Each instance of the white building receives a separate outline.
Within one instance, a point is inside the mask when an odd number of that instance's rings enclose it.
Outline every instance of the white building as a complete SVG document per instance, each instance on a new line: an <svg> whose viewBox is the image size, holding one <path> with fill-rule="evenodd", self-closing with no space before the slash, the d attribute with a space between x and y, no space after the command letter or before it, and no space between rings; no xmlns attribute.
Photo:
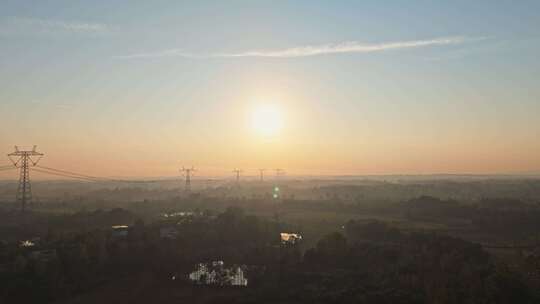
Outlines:
<svg viewBox="0 0 540 304"><path fill-rule="evenodd" d="M224 261L214 261L211 263L201 263L197 265L197 269L193 272L189 274L189 280L195 283L207 285L228 286L248 286L248 280L245 276L244 272L241 267L237 266L229 268L224 267Z"/></svg>

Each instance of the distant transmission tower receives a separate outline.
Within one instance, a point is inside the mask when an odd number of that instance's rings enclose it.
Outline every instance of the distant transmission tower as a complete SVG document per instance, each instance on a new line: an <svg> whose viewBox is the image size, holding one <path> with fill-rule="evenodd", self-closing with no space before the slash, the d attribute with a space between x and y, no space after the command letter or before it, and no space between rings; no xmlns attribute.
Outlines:
<svg viewBox="0 0 540 304"><path fill-rule="evenodd" d="M18 188L16 198L17 202L21 204L21 211L24 212L27 204L31 202L32 198L31 186L29 172L29 167L37 165L37 164L43 156L44 154L40 153L36 151L37 146L34 145L32 150L19 150L18 146L15 146L15 151L7 155L15 167L20 168L20 175Z"/></svg>
<svg viewBox="0 0 540 304"><path fill-rule="evenodd" d="M265 173L266 169L259 169L260 177L260 181L263 182L264 180L264 171Z"/></svg>
<svg viewBox="0 0 540 304"><path fill-rule="evenodd" d="M232 170L234 171L232 172L236 174L236 183L239 183L240 179L240 173L243 171L239 169L235 169L236 170Z"/></svg>
<svg viewBox="0 0 540 304"><path fill-rule="evenodd" d="M185 188L186 192L190 192L191 190L191 178L193 174L196 170L194 167L189 168L181 167L183 168L179 171L182 172L185 176Z"/></svg>
<svg viewBox="0 0 540 304"><path fill-rule="evenodd" d="M284 170L282 169L276 168L278 169L273 169L275 170L276 178L277 179L281 176L285 174Z"/></svg>

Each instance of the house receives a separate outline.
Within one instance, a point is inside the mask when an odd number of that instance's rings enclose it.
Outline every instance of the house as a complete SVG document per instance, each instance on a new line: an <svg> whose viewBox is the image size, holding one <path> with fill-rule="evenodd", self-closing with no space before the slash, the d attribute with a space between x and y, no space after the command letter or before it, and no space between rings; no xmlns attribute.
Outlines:
<svg viewBox="0 0 540 304"><path fill-rule="evenodd" d="M224 267L224 261L214 261L210 263L203 263L197 264L197 269L188 275L189 280L197 284L223 286L248 286L248 280L245 276L243 269L240 266Z"/></svg>
<svg viewBox="0 0 540 304"><path fill-rule="evenodd" d="M300 234L294 233L282 233L280 234L281 240L281 244L284 245L294 245L301 241L302 240L302 236Z"/></svg>
<svg viewBox="0 0 540 304"><path fill-rule="evenodd" d="M30 240L24 240L19 242L19 247L27 248L34 247L35 245L35 243Z"/></svg>

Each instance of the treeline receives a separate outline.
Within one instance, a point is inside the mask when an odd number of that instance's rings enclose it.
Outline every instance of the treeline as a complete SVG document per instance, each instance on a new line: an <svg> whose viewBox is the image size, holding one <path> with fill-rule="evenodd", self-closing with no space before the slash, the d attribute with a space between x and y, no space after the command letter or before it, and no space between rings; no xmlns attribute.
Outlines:
<svg viewBox="0 0 540 304"><path fill-rule="evenodd" d="M110 229L96 229L76 233L71 230L63 233L56 232L36 241L35 246L21 247L18 243L0 244L0 303L21 303L50 302L61 299L67 299L91 291L120 279L148 272L159 279L167 281L174 275L185 278L197 263L216 260L224 260L231 263L265 266L271 260L278 262L281 224L248 215L241 209L234 207L214 216L211 212L180 223L172 222L158 222L147 225L141 220L137 220L130 226L126 235L117 235ZM107 212L101 211L94 213L65 217L65 227L69 228L79 217L93 219L97 219L95 225L108 223L112 218L116 221L129 220L131 213L115 209ZM160 231L164 228L176 229L178 236L174 239L160 237ZM58 228L64 226L54 222L54 226Z"/></svg>
<svg viewBox="0 0 540 304"><path fill-rule="evenodd" d="M406 233L381 222L348 222L341 231L326 235L312 248L303 253L295 246L285 246L280 243L279 233L287 228L282 223L245 214L242 209L232 207L219 214L204 213L183 221L172 221L146 224L141 220L136 220L124 237L107 230L99 229L84 233L55 236L43 241L42 249L56 249L56 256L47 261L32 259L32 249L3 245L0 261L5 265L8 260L13 264L0 272L0 303L47 303L93 292L124 278L150 274L160 284L148 285L146 293L151 295L153 286L181 289L190 284L186 279L189 272L193 270L196 263L223 260L228 264L247 264L249 287L230 294L223 293L223 289L191 289L191 302L202 303L201 296L204 292L204 302L241 303L535 303L539 300L532 285L520 274L497 262L479 246L456 238L424 233ZM165 226L178 231L177 238L160 238L160 232ZM106 303L109 299L105 293L99 302ZM152 300L140 298L134 302L145 303ZM171 277L178 279L171 285Z"/></svg>
<svg viewBox="0 0 540 304"><path fill-rule="evenodd" d="M526 203L522 201L514 199L482 199L474 204L465 204L452 200L443 200L433 197L424 196L404 202L398 205L397 209L404 213L407 218L412 221L416 221L420 220L431 221L460 220L464 223L469 223L471 227L477 231L487 235L491 235L500 240L525 241L535 241L540 229L540 205L536 203Z"/></svg>
<svg viewBox="0 0 540 304"><path fill-rule="evenodd" d="M370 183L365 185L357 185L353 184L345 185L326 185L315 188L312 192L314 198L325 198L338 197L344 199L350 198L362 201L375 201L379 200L394 201L394 202L416 198L422 196L431 196L446 199L452 199L467 202L476 201L486 198L504 198L508 197L530 202L540 202L540 178L520 179L516 178L514 179L498 179L464 180L460 181L454 180L446 180L402 181Z"/></svg>

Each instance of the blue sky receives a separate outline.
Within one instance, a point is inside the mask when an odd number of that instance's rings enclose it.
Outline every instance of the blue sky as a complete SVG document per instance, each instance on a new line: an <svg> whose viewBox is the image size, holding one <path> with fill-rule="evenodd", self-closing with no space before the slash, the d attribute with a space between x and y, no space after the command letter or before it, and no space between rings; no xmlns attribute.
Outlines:
<svg viewBox="0 0 540 304"><path fill-rule="evenodd" d="M519 173L540 171L540 85L540 1L318 1L46 1L1 1L0 15L0 145L6 154L12 146L38 144L46 152L49 163L61 166L66 154L79 161L72 169L127 175L168 175L171 167L186 163L226 170L230 167L258 168L262 165L289 167L291 172L321 174L418 173ZM277 103L282 110L286 127L270 142L258 139L244 123L252 108L265 103ZM131 151L127 157L118 157L117 152L123 149Z"/></svg>

